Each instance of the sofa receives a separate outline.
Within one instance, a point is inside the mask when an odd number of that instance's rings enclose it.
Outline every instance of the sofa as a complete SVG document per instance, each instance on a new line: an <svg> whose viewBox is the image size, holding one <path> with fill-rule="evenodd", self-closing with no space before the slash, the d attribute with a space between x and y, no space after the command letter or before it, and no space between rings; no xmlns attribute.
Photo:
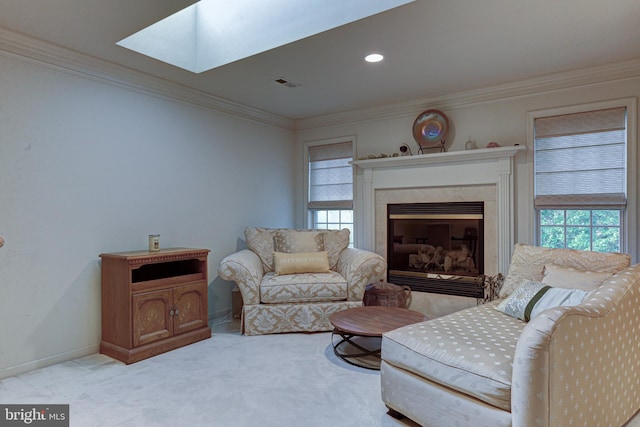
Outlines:
<svg viewBox="0 0 640 427"><path fill-rule="evenodd" d="M640 264L630 267L630 257L626 254L553 249L517 244L497 300L428 321L400 328L382 335L381 380L382 398L392 416L405 416L424 426L514 426L518 427L605 426L622 426L640 409L640 270Z"/></svg>
<svg viewBox="0 0 640 427"><path fill-rule="evenodd" d="M349 247L350 230L346 229L338 230L319 230L248 227L244 231L247 248L225 257L218 266L219 277L236 283L242 295L241 330L246 335L254 335L291 332L308 332L329 331L333 329L328 317L334 312L362 306L366 285L380 280L386 274L386 262L383 257L371 252Z"/></svg>

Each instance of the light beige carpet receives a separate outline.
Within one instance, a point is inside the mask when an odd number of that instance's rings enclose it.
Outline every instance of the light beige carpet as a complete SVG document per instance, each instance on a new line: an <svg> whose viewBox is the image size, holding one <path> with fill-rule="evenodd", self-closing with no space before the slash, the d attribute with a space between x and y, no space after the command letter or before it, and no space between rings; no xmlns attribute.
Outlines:
<svg viewBox="0 0 640 427"><path fill-rule="evenodd" d="M282 427L291 426L318 427L404 427L417 425L408 420L398 421L388 416L381 400L379 372L350 366L336 357L333 352L330 333L269 335L248 337L239 334L239 322L224 319L213 323L213 338L127 366L104 355L97 354L26 373L0 381L0 404L70 404L70 424L77 427L148 426ZM628 427L640 427L640 419L636 418Z"/></svg>
<svg viewBox="0 0 640 427"><path fill-rule="evenodd" d="M70 425L79 427L146 426L284 427L289 426L324 427L416 426L408 420L398 421L386 415L386 408L381 400L379 372L351 366L337 358L333 352L330 333L242 336L239 332L239 321L214 321L212 338L128 366L106 356L98 354L36 370L0 381L0 403L45 404L70 404Z"/></svg>

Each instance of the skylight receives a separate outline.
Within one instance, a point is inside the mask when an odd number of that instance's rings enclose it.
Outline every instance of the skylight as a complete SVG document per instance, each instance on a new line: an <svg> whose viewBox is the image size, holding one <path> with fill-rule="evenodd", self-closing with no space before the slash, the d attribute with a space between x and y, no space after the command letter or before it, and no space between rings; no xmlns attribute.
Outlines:
<svg viewBox="0 0 640 427"><path fill-rule="evenodd" d="M195 73L199 73L314 35L414 1L413 0L232 0L202 0L118 42L118 45Z"/></svg>

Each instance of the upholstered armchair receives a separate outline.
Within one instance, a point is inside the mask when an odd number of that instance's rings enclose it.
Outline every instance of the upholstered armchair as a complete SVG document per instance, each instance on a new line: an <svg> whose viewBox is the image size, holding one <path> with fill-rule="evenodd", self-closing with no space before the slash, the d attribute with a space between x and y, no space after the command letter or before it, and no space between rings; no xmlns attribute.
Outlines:
<svg viewBox="0 0 640 427"><path fill-rule="evenodd" d="M328 319L331 313L362 305L366 285L375 282L384 277L386 265L384 258L372 252L349 247L349 230L308 230L274 229L247 227L244 232L248 249L231 254L221 261L218 271L221 278L236 282L243 298L242 321L242 332L247 335L255 335L272 333L328 331L333 329Z"/></svg>

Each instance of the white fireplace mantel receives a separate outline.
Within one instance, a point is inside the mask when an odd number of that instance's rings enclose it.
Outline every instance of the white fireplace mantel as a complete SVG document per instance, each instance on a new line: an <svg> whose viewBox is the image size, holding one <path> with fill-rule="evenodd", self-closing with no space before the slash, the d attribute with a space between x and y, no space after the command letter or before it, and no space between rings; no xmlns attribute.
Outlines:
<svg viewBox="0 0 640 427"><path fill-rule="evenodd" d="M363 226L362 247L369 250L375 250L376 223L375 219L376 199L376 191L380 190L467 186L492 184L496 187L497 257L498 271L507 273L514 241L514 195L513 174L514 158L519 152L527 150L525 146L513 146L406 156L369 159L353 161L352 164L363 170L362 212L358 214L358 219L362 221Z"/></svg>
<svg viewBox="0 0 640 427"><path fill-rule="evenodd" d="M470 161L505 158L509 158L514 157L517 153L526 149L526 147L518 145L510 146L460 151L442 152L409 156L404 156L366 159L354 161L350 163L364 169L389 168L422 165L454 163L458 163Z"/></svg>

